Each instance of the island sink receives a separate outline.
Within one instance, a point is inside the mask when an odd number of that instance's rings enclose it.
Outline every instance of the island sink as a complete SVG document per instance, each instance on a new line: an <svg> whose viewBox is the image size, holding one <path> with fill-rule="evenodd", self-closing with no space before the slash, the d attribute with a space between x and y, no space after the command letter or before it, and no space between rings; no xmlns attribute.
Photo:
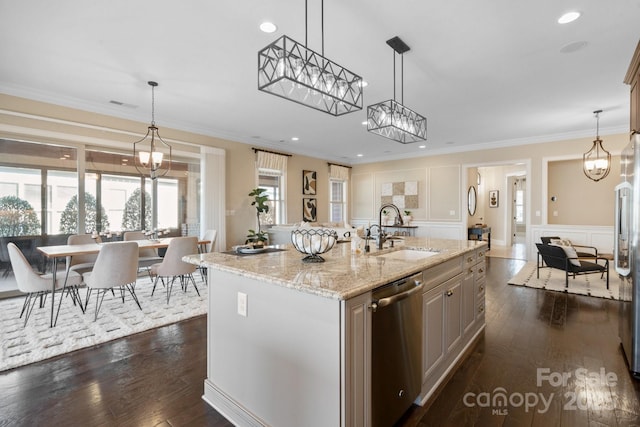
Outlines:
<svg viewBox="0 0 640 427"><path fill-rule="evenodd" d="M384 258L401 260L410 261L421 260L439 254L439 252L423 250L403 249L379 255L377 256Z"/></svg>

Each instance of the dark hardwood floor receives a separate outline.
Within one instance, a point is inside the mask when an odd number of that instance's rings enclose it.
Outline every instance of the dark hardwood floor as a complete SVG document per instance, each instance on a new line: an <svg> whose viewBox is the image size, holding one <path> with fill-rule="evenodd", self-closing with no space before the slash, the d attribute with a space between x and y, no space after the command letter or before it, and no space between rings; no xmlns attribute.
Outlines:
<svg viewBox="0 0 640 427"><path fill-rule="evenodd" d="M487 261L486 328L484 336L428 408L413 407L399 424L403 426L626 426L640 425L640 383L629 376L617 339L618 302L511 286L506 282L525 262L489 257ZM201 399L206 371L206 322L203 316L42 362L0 373L0 426L231 426L228 422ZM547 369L546 379L538 386L538 369ZM505 407L495 398L502 394L509 401ZM534 403L534 395L539 401L527 409L521 399ZM564 381L559 378L562 374L571 376ZM547 407L540 398L551 401Z"/></svg>

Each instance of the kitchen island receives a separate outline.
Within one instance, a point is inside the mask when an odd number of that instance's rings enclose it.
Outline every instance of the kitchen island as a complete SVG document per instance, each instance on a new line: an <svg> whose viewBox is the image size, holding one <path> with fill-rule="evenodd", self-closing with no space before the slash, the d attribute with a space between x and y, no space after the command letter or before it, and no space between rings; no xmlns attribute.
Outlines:
<svg viewBox="0 0 640 427"><path fill-rule="evenodd" d="M282 246L287 250L253 255L214 253L189 256L185 260L208 268L209 287L207 379L203 398L236 425L307 426L371 426L371 317L372 291L381 286L417 273L423 276L422 391L415 403L424 404L484 329L484 242L417 238L406 238L403 245L366 254L352 255L349 244L338 244L323 256L325 263L307 264L302 262L303 255L290 246ZM388 256L409 248L411 253L428 250L431 256L421 257Z"/></svg>

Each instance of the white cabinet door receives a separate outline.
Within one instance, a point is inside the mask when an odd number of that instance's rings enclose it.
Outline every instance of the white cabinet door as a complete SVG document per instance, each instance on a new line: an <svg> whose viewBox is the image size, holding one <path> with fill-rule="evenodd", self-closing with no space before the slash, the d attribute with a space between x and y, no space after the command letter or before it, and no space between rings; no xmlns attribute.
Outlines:
<svg viewBox="0 0 640 427"><path fill-rule="evenodd" d="M345 350L343 357L345 371L343 381L343 399L347 400L343 403L342 425L349 427L367 426L371 424L370 416L371 412L371 317L369 309L371 302L371 292L364 294L348 300L343 304L344 313L342 317L345 323L343 327L345 331L343 338L346 342L342 345Z"/></svg>
<svg viewBox="0 0 640 427"><path fill-rule="evenodd" d="M462 334L462 318L461 314L462 304L462 282L460 278L445 283L444 290L445 312L445 337L446 353L450 352L454 350L456 346L460 343Z"/></svg>
<svg viewBox="0 0 640 427"><path fill-rule="evenodd" d="M437 286L423 294L423 373L423 381L425 381L444 359L445 353L444 330L445 313L444 294L442 290L442 286Z"/></svg>
<svg viewBox="0 0 640 427"><path fill-rule="evenodd" d="M472 331L475 324L476 312L476 299L475 272L476 266L466 268L465 274L462 280L462 322L463 334L466 335Z"/></svg>

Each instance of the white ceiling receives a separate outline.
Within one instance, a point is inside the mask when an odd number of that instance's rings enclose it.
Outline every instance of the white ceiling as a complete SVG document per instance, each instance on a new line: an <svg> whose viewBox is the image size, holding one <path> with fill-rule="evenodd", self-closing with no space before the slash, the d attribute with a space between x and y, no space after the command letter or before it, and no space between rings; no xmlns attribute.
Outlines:
<svg viewBox="0 0 640 427"><path fill-rule="evenodd" d="M629 88L622 82L640 35L640 0L482 0L326 0L324 7L324 40L326 57L361 76L370 84L364 91L364 109L338 118L257 90L257 51L284 34L304 44L304 0L173 0L55 0L0 0L0 92L145 122L151 119L151 93L147 80L159 81L156 96L156 125L187 130L287 152L304 154L348 164L596 135L593 111L601 108L600 134L628 131L629 116ZM392 49L384 42L397 34L412 48L404 56L404 104L428 118L428 139L423 150L418 143L404 145L367 132L361 123L366 120L366 105L393 98ZM309 48L321 51L320 0L309 0ZM582 17L569 25L556 24L559 16L570 9L582 12ZM264 34L257 27L266 19L278 25L277 33ZM574 42L586 42L584 49L562 54L562 48ZM125 106L115 106L110 100L122 102Z"/></svg>

